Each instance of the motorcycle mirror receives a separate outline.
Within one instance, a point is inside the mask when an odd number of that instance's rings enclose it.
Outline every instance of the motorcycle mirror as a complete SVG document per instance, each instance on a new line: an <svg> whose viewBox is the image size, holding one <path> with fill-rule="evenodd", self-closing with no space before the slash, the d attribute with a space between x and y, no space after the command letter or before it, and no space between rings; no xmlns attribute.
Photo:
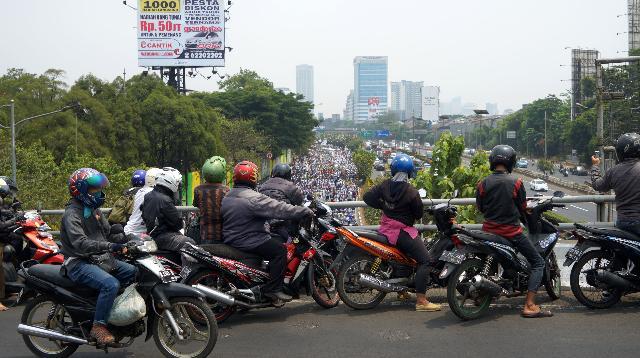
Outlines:
<svg viewBox="0 0 640 358"><path fill-rule="evenodd" d="M455 189L453 193L452 199L453 198L457 198L459 194L459 190L457 189Z"/></svg>
<svg viewBox="0 0 640 358"><path fill-rule="evenodd" d="M565 196L566 194L562 191L556 191L553 193L553 197L561 198Z"/></svg>
<svg viewBox="0 0 640 358"><path fill-rule="evenodd" d="M419 194L421 198L426 198L427 196L427 192L424 188L420 188L418 191Z"/></svg>

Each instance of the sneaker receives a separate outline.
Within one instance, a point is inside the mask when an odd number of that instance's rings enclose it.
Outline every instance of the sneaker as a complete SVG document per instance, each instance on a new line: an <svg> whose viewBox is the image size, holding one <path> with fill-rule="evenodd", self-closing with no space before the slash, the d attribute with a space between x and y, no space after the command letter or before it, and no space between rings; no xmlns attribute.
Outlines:
<svg viewBox="0 0 640 358"><path fill-rule="evenodd" d="M109 331L104 324L94 323L92 328L90 332L90 338L95 339L98 345L105 346L114 343L115 339L113 335Z"/></svg>
<svg viewBox="0 0 640 358"><path fill-rule="evenodd" d="M416 304L416 311L421 312L434 312L442 310L440 305L429 302L426 304Z"/></svg>

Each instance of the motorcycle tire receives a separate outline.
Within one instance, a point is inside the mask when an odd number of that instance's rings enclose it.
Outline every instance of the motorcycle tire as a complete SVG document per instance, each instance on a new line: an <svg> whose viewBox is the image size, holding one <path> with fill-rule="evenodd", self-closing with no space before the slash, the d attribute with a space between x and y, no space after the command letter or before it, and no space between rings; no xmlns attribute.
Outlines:
<svg viewBox="0 0 640 358"><path fill-rule="evenodd" d="M603 299L599 301L594 300L589 298L585 293L582 286L580 286L580 275L581 275L585 265L590 261L596 259L599 266L600 261L604 259L609 261L611 266L611 258L612 254L603 250L594 250L584 253L573 266L571 271L570 282L571 290L578 301L585 306L592 309L604 309L609 308L618 303L622 296L621 290L614 288L607 290L608 293L605 299L603 289ZM598 268L607 268L598 266Z"/></svg>
<svg viewBox="0 0 640 358"><path fill-rule="evenodd" d="M189 286L200 284L214 288L223 292L227 291L227 287L220 287L221 280L228 284L228 282L224 276L220 276L218 272L211 270L199 270L188 277L184 283ZM206 299L206 300L215 316L218 324L222 323L235 313L236 307L228 305L212 299ZM200 323L201 318L194 316L193 319Z"/></svg>
<svg viewBox="0 0 640 358"><path fill-rule="evenodd" d="M549 273L547 278L544 283L545 289L547 293L551 300L556 300L560 298L562 294L562 290L561 275L556 256L554 252L550 252L552 253L549 255L547 264L549 268Z"/></svg>
<svg viewBox="0 0 640 358"><path fill-rule="evenodd" d="M51 358L65 358L71 356L76 351L79 346L77 344L55 341L48 341L54 343L58 346L59 350L54 351L50 351L33 340L37 339L45 341L48 339L24 335L23 335L23 339L25 344L34 355L38 357ZM48 302L53 304L53 300L47 296L41 295L29 301L25 306L21 319L21 323L27 325L35 325L31 322L32 316L39 307ZM62 314L63 319L66 315L71 322L75 326L76 322L70 317L68 315L64 306L59 305L64 311ZM52 329L55 327L41 327L48 329Z"/></svg>
<svg viewBox="0 0 640 358"><path fill-rule="evenodd" d="M348 284L350 280L345 280L349 269L354 265L360 262L365 263L366 266L364 270L368 275L370 272L370 268L374 261L374 258L368 255L357 255L350 258L340 266L340 268L336 285L340 299L348 306L354 309L358 310L371 309L377 306L385 298L386 294L385 292L374 290L376 289L371 289L371 291L377 291L369 301L363 302L357 302L351 298L344 285Z"/></svg>
<svg viewBox="0 0 640 358"><path fill-rule="evenodd" d="M203 315L209 327L209 339L206 345L201 351L189 355L189 357L198 358L203 358L209 356L216 344L218 335L218 328L215 316L207 304L199 299L188 297L179 297L170 299L170 303L172 307L183 304L190 305L197 308ZM161 338L161 330L171 329L168 323L164 324L165 319L162 317L155 319L152 329L154 340L157 347L166 358L178 358L184 356L175 352L169 351L167 342ZM179 321L178 324L182 328L186 328ZM188 312L187 316L192 316Z"/></svg>
<svg viewBox="0 0 640 358"><path fill-rule="evenodd" d="M474 274L468 275L470 278L482 271L484 264L481 260L474 258L472 259L467 259L460 264L450 277L447 287L447 298L449 306L454 314L465 321L479 318L482 315L488 310L492 301L492 297L490 295L486 294L474 300L474 304L472 308L468 308L459 304L457 297L458 293L462 294L458 287L461 275L474 268ZM466 274L464 278L468 278Z"/></svg>
<svg viewBox="0 0 640 358"><path fill-rule="evenodd" d="M331 296L330 290L319 282L319 276L324 275L325 271L318 266L315 262L311 262L307 271L307 279L312 298L320 306L327 309L337 307L340 301L340 297L336 289L336 277L338 273L337 270L329 271L326 279L329 280L329 285L332 286L333 292L333 296ZM329 267L331 263L330 259L325 258L324 261L325 267ZM322 295L326 293L326 298Z"/></svg>

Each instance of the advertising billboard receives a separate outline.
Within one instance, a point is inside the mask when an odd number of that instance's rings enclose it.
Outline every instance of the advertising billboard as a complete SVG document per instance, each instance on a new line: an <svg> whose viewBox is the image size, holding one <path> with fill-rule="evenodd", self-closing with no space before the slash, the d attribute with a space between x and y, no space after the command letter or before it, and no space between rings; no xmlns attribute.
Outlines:
<svg viewBox="0 0 640 358"><path fill-rule="evenodd" d="M225 41L224 1L220 0L138 0L137 40L138 54L138 64L142 67L164 66L191 67L224 67Z"/></svg>
<svg viewBox="0 0 640 358"><path fill-rule="evenodd" d="M428 121L432 123L436 123L439 118L439 87L435 86L422 86L422 116L423 120Z"/></svg>
<svg viewBox="0 0 640 358"><path fill-rule="evenodd" d="M372 97L368 98L368 116L367 120L371 120L376 118L378 114L379 109L380 101L379 97Z"/></svg>

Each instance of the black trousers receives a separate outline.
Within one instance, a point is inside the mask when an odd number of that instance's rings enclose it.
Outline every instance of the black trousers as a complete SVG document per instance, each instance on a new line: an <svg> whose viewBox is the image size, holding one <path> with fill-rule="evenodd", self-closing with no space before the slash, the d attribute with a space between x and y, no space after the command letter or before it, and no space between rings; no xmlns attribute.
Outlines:
<svg viewBox="0 0 640 358"><path fill-rule="evenodd" d="M270 293L282 291L286 264L286 250L282 243L273 238L272 238L264 243L252 249L244 250L245 251L258 255L269 261L269 272L271 279L263 285L261 289L263 294L266 293Z"/></svg>
<svg viewBox="0 0 640 358"><path fill-rule="evenodd" d="M423 242L419 237L412 239L410 235L405 232L406 231L401 230L395 246L401 251L416 261L418 265L417 268L415 280L415 285L416 293L421 294L425 294L430 280L430 276L431 269L430 265L431 261L430 255Z"/></svg>
<svg viewBox="0 0 640 358"><path fill-rule="evenodd" d="M510 239L510 240L519 252L527 259L531 266L531 270L528 283L528 291L533 292L537 292L538 288L540 287L544 272L545 264L544 258L540 255L535 247L528 237L524 234L520 234Z"/></svg>

